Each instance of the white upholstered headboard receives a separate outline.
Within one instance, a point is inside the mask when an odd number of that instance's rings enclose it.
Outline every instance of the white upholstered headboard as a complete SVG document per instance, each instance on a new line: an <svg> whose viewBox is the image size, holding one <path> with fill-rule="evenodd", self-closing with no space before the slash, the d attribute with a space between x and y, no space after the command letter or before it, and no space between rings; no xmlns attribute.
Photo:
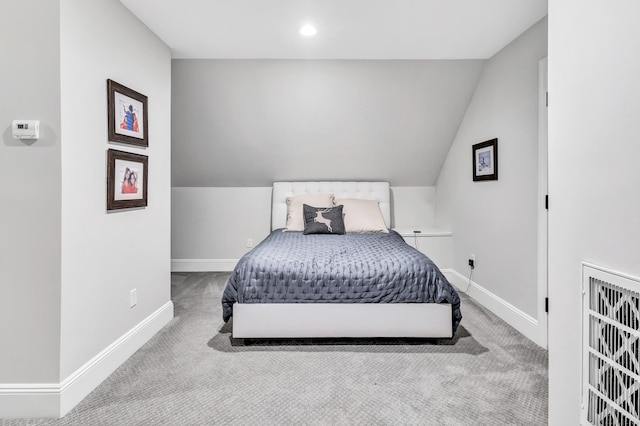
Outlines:
<svg viewBox="0 0 640 426"><path fill-rule="evenodd" d="M390 227L391 220L390 211L390 191L388 182L352 182L330 181L318 181L314 182L274 182L272 193L272 211L271 226L272 230L286 227L287 208L286 199L288 197L305 193L334 193L336 199L350 198L365 199L374 199L379 201L381 210L387 227Z"/></svg>

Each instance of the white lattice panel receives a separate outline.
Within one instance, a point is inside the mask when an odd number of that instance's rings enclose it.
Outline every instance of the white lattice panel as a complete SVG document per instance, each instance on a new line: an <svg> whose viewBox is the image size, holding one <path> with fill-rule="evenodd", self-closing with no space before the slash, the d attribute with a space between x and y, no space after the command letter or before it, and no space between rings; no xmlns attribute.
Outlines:
<svg viewBox="0 0 640 426"><path fill-rule="evenodd" d="M583 265L583 365L582 422L587 425L610 426L640 426L640 281L630 277L590 265Z"/></svg>

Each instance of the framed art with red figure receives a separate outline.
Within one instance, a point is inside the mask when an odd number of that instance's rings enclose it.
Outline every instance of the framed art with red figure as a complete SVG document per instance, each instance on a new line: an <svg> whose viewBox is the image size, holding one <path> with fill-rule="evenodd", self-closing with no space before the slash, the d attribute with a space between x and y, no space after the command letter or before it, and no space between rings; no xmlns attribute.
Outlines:
<svg viewBox="0 0 640 426"><path fill-rule="evenodd" d="M107 152L107 210L114 210L147 206L148 180L148 157L143 155L135 154L127 152L110 149Z"/></svg>

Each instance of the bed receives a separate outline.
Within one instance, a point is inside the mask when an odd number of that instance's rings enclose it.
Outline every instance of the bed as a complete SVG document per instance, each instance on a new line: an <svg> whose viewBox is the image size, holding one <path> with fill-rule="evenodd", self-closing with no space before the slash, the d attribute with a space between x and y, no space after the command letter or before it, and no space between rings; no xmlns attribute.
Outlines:
<svg viewBox="0 0 640 426"><path fill-rule="evenodd" d="M229 279L222 296L223 318L226 323L232 316L232 334L234 338L301 338L384 337L452 338L461 319L460 300L456 292L433 262L421 253L408 245L397 232L386 230L390 223L390 195L388 182L274 182L272 196L272 231L267 238L239 260ZM302 194L331 194L347 206L349 200L374 200L379 207L384 232L305 235L300 231L284 232L285 228L295 229L290 222L291 200ZM353 215L340 213L346 219Z"/></svg>

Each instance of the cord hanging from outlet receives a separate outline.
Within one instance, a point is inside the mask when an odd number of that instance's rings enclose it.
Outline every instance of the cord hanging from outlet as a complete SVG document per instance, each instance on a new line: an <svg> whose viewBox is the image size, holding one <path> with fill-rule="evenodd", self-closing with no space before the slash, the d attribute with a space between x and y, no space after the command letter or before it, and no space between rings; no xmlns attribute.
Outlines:
<svg viewBox="0 0 640 426"><path fill-rule="evenodd" d="M470 268L470 272L469 275L467 288L464 291L464 293L468 294L469 290L471 285L472 279L473 268Z"/></svg>
<svg viewBox="0 0 640 426"><path fill-rule="evenodd" d="M471 284L473 271L475 267L475 254L471 254L470 258L468 260L468 264L470 268L468 283L467 287L464 292L468 294Z"/></svg>

